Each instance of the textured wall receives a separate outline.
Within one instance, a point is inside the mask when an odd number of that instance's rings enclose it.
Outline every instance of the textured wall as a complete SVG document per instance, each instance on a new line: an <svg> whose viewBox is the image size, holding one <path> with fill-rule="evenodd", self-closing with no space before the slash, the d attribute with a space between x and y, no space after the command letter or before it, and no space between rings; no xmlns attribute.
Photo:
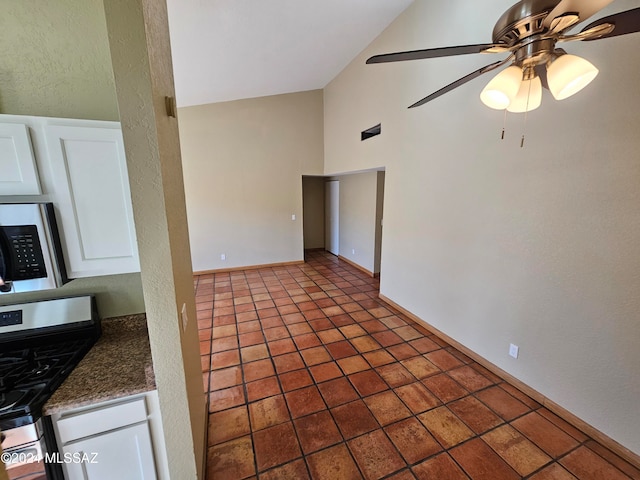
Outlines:
<svg viewBox="0 0 640 480"><path fill-rule="evenodd" d="M339 249L340 255L359 265L373 273L375 268L375 238L377 183L377 172L370 172L347 175L336 177L340 182L339 197Z"/></svg>
<svg viewBox="0 0 640 480"><path fill-rule="evenodd" d="M301 175L322 173L323 152L322 91L312 91L190 107L178 109L190 235L194 271L303 260L302 189ZM221 253L226 255L225 262L220 259Z"/></svg>
<svg viewBox="0 0 640 480"><path fill-rule="evenodd" d="M166 454L172 479L203 478L206 418L205 398L203 392L193 283L186 216L177 120L166 115L165 96L174 97L173 81L165 1L161 0L105 0L105 8L128 166L139 251L148 327L167 450ZM182 315L186 315L188 322L184 329Z"/></svg>
<svg viewBox="0 0 640 480"><path fill-rule="evenodd" d="M562 45L570 52L587 58L600 69L600 75L582 93L558 103L545 91L542 107L528 115L526 126L522 115L508 115L506 140L499 140L504 114L484 107L477 96L492 74L473 81L420 108L409 110L405 107L452 81L495 60L484 54L381 65L364 65L368 56L390 51L488 42L495 19L512 4L511 0L475 3L462 0L439 2L417 0L325 89L325 174L386 166L381 288L382 293L635 452L640 453L640 417L637 413L640 394L640 328L640 156L640 96L640 58L637 54L638 34L592 42L578 42ZM382 135L360 143L358 132L382 121ZM638 6L635 0L617 0L596 17ZM520 345L520 357L516 360L508 356L509 342ZM518 147L523 131L526 135L525 148Z"/></svg>
<svg viewBox="0 0 640 480"><path fill-rule="evenodd" d="M58 0L54 1L26 0L15 1L7 0L2 3L2 14L0 18L0 44L4 46L0 51L0 113L107 120L118 120L118 115L102 0Z"/></svg>
<svg viewBox="0 0 640 480"><path fill-rule="evenodd" d="M101 0L63 0L52 2L25 0L21 1L4 1L0 21L0 75L0 113L108 120L119 120L103 6ZM100 316L107 317L144 312L144 303L139 273L78 279L57 290L3 296L4 301L19 302L51 298L63 295L96 294Z"/></svg>

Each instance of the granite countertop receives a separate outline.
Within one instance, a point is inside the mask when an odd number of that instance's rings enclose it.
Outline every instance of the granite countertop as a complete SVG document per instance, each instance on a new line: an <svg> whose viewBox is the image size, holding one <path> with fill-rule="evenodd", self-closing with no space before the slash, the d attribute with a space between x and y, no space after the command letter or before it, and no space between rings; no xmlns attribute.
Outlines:
<svg viewBox="0 0 640 480"><path fill-rule="evenodd" d="M106 319L102 320L102 336L45 404L43 410L44 415L48 415L104 401L153 390L156 388L145 314L139 314Z"/></svg>

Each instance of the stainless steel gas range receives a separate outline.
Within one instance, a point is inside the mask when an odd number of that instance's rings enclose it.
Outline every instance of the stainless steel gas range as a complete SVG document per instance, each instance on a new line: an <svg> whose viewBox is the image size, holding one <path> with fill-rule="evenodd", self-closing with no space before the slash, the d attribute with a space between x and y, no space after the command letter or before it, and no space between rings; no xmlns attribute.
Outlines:
<svg viewBox="0 0 640 480"><path fill-rule="evenodd" d="M50 418L42 416L42 407L55 390L64 380L97 340L101 331L93 297L83 296L12 305L0 306L0 428L2 435L3 459L6 465L10 479L53 480L63 479L60 465L47 460L54 457L57 450Z"/></svg>

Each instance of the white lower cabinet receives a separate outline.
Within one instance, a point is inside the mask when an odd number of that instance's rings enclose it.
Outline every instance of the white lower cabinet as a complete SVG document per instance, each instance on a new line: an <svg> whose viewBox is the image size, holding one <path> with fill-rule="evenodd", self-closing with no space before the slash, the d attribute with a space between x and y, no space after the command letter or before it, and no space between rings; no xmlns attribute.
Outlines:
<svg viewBox="0 0 640 480"><path fill-rule="evenodd" d="M85 480L112 479L143 479L148 480L157 478L155 469L152 445L148 424L144 422L110 431L90 437L71 442L62 447L63 459L69 459L66 468L68 480L81 479Z"/></svg>
<svg viewBox="0 0 640 480"><path fill-rule="evenodd" d="M157 405L157 391L63 412L52 416L61 461L66 480L162 480L168 478L164 450L164 443Z"/></svg>

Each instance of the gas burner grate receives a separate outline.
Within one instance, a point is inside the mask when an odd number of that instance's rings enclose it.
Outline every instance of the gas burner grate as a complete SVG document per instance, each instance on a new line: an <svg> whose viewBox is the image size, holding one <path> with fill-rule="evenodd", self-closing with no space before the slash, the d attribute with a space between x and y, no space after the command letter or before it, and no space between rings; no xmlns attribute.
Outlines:
<svg viewBox="0 0 640 480"><path fill-rule="evenodd" d="M13 408L17 405L24 402L25 397L27 397L27 392L20 390L13 390L9 392L0 393L0 412L4 412L9 410Z"/></svg>

